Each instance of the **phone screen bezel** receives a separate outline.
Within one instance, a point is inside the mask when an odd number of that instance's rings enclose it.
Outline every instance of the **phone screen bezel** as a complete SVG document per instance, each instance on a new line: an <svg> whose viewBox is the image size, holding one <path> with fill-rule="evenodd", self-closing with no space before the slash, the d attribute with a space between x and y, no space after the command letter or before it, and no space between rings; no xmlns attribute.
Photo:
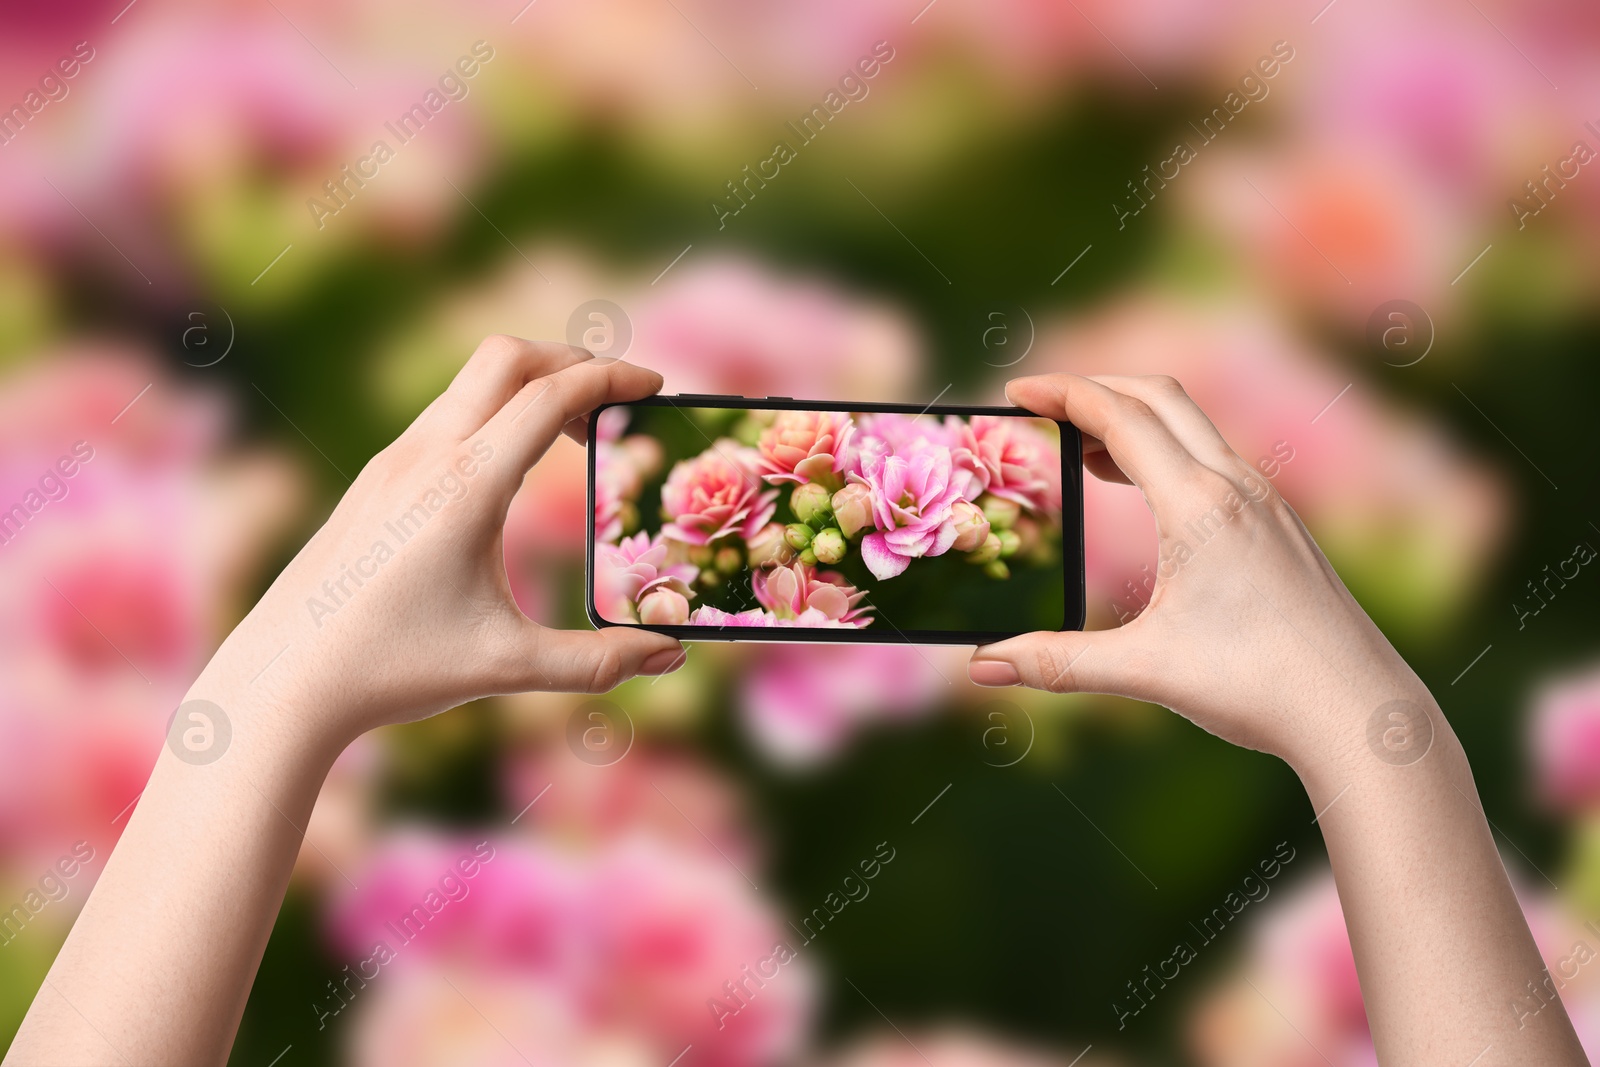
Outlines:
<svg viewBox="0 0 1600 1067"><path fill-rule="evenodd" d="M586 530L584 596L587 618L597 629L618 626L637 628L685 640L756 641L850 643L984 644L1016 636L1027 631L902 630L886 619L878 619L888 625L857 629L792 627L711 626L655 626L602 619L594 601L596 451L591 433L586 451ZM798 400L787 397L751 398L719 394L676 394L605 404L590 414L591 432L601 411L614 407L732 408L736 409L824 411L972 417L976 415L1049 418L1020 407L984 405L940 405ZM1082 438L1076 426L1060 420L1056 421L1061 439L1063 598L1062 630L1082 630L1086 613L1083 543Z"/></svg>

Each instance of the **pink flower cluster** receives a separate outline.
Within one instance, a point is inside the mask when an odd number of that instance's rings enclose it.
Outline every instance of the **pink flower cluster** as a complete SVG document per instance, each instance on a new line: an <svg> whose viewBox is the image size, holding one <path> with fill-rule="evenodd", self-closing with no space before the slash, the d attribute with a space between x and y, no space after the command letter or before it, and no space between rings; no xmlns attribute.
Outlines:
<svg viewBox="0 0 1600 1067"><path fill-rule="evenodd" d="M866 571L881 582L904 573L913 560L957 551L998 579L1010 574L1003 559L1024 546L1024 536L1058 517L1062 501L1059 445L1024 419L994 416L932 418L825 411L751 411L736 428L751 445L727 436L672 467L660 491L663 526L653 539L642 533L597 548L596 604L604 619L658 625L860 627L872 622L863 592L841 573L819 568L843 562L855 543ZM620 535L624 502L639 496L642 446L619 450L620 422L597 427L596 531L598 540L611 543ZM734 610L708 603L689 608L697 586L713 587L748 569L754 604ZM773 520L784 504L797 521L786 526Z"/></svg>
<svg viewBox="0 0 1600 1067"><path fill-rule="evenodd" d="M597 570L595 588L596 605L602 616L610 621L640 621L652 625L681 624L688 616L688 600L696 595L690 585L699 577L698 568L689 563L667 564L669 547L659 534L653 540L642 531L616 545L600 543L596 547Z"/></svg>
<svg viewBox="0 0 1600 1067"><path fill-rule="evenodd" d="M975 416L968 420L948 415L942 424L888 413L863 417L859 439L838 464L850 484L866 488L835 502L838 511L865 506L865 524L872 527L860 545L865 564L880 581L903 573L913 559L941 555L951 550L970 552L983 548L995 527L1011 525L995 521L974 505L987 496L1042 515L1060 511L1060 450L1029 424L1010 417ZM1008 509L1001 509L1008 520L1016 516Z"/></svg>

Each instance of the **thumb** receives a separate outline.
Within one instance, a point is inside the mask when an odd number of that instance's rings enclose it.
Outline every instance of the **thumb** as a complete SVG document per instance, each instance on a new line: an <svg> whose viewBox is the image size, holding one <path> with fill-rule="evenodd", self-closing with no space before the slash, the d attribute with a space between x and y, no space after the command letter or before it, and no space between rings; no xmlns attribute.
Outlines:
<svg viewBox="0 0 1600 1067"><path fill-rule="evenodd" d="M1035 632L977 648L969 665L969 677L977 684L987 686L1021 685L1056 693L1082 692L1104 693L1150 700L1151 678L1148 659L1123 628L1095 631Z"/></svg>
<svg viewBox="0 0 1600 1067"><path fill-rule="evenodd" d="M635 676L663 674L677 669L686 661L686 651L676 639L633 627L614 626L591 632L554 629L529 622L528 653L519 673L522 688L558 692L604 693Z"/></svg>

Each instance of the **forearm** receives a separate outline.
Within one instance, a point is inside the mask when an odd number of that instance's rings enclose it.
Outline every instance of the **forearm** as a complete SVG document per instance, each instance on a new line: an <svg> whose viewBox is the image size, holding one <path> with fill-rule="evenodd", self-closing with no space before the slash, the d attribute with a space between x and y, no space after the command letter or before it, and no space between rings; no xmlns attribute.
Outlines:
<svg viewBox="0 0 1600 1067"><path fill-rule="evenodd" d="M1463 749L1435 704L1420 693L1431 721L1433 734L1424 754L1387 750L1380 739L1352 744L1350 757L1301 768L1332 863L1376 1047L1384 1064L1588 1064L1560 1005L1520 1018L1516 1006L1542 978L1544 965L1513 892L1486 821Z"/></svg>
<svg viewBox="0 0 1600 1067"><path fill-rule="evenodd" d="M223 756L210 763L188 763L165 746L124 833L21 1026L5 1063L224 1063L286 887L318 789L336 752L335 746L307 741L307 732L268 707L249 703L247 685L214 683L204 676L189 697L210 699L225 709L233 732Z"/></svg>

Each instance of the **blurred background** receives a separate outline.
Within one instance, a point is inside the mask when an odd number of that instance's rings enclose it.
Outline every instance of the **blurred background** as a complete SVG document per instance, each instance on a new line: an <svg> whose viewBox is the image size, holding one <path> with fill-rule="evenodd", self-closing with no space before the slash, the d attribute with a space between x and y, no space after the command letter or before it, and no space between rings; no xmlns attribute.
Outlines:
<svg viewBox="0 0 1600 1067"><path fill-rule="evenodd" d="M119 834L188 681L369 458L407 424L489 332L573 341L660 369L670 390L909 402L993 402L1008 375L1062 370L1176 374L1247 460L1275 458L1275 478L1355 593L1437 694L1467 748L1504 857L1589 1052L1600 1053L1600 977L1562 962L1600 914L1600 635L1593 622L1600 526L1592 475L1600 180L1600 11L1580 1L824 0L475 0L471 2L70 0L5 6L0 42L0 432L0 765L0 1030L14 1029ZM974 690L960 649L695 646L680 673L626 684L603 701L533 693L370 734L339 760L318 807L233 1051L236 1064L1019 1065L1374 1064L1350 952L1310 807L1289 770L1144 704ZM545 621L582 626L583 451L565 442L530 475L507 530L507 564L524 610ZM1086 497L1090 626L1136 611L1154 529L1138 492L1089 480ZM486 854L466 892L368 981L372 943L462 859ZM1235 916L1212 938L1196 929L1218 907ZM1193 954L1171 978L1175 943Z"/></svg>

